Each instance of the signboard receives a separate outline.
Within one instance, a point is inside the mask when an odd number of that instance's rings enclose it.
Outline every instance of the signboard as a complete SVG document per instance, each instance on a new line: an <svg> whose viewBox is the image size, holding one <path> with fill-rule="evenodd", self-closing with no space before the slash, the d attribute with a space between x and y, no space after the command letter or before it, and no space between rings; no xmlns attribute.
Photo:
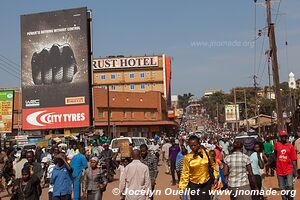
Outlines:
<svg viewBox="0 0 300 200"><path fill-rule="evenodd" d="M225 105L225 119L227 122L230 121L236 121L240 119L239 114L239 105L237 104L235 105Z"/></svg>
<svg viewBox="0 0 300 200"><path fill-rule="evenodd" d="M14 91L0 91L0 133L10 133L12 132L13 122L13 111L14 95Z"/></svg>
<svg viewBox="0 0 300 200"><path fill-rule="evenodd" d="M142 67L151 67L158 66L158 57L156 56L148 56L144 57L128 57L108 58L104 58L94 59L93 62L93 69L96 70L106 69L117 68L123 68Z"/></svg>
<svg viewBox="0 0 300 200"><path fill-rule="evenodd" d="M88 18L87 8L78 8L74 9L57 11L26 15L21 16L21 51L22 73L22 106L23 110L22 121L24 130L33 130L63 128L88 127L90 124L90 80L91 67L90 58L90 42Z"/></svg>

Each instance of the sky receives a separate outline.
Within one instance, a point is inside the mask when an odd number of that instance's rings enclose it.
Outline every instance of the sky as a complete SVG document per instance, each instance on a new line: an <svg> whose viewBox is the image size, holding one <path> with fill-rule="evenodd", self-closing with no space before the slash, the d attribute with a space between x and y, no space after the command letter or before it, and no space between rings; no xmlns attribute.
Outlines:
<svg viewBox="0 0 300 200"><path fill-rule="evenodd" d="M80 7L85 6L93 10L93 47L94 57L105 57L111 55L137 56L148 54L166 54L172 56L172 94L181 94L190 92L199 97L203 95L204 91L212 89L220 89L227 91L236 86L252 86L254 73L258 78L259 86L268 85L268 73L265 52L268 48L268 39L266 35L266 10L263 4L254 5L253 0L200 0L153 0L149 1L133 0L53 0L49 1L35 0L2 0L0 10L0 25L1 29L0 46L0 88L7 87L20 87L20 81L18 73L21 65L20 15L48 11ZM296 78L300 78L300 68L297 61L300 53L300 0L282 0L279 6L278 0L272 4L273 20L275 24L278 53L278 59L280 67L280 80L286 82L289 72L293 72ZM257 38L257 34L259 29L263 29L263 35ZM286 40L289 45L284 45Z"/></svg>

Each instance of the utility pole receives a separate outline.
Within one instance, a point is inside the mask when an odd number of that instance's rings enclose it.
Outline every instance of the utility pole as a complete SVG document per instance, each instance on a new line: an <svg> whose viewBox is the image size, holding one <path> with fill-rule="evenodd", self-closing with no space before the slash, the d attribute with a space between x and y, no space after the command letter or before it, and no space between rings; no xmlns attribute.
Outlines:
<svg viewBox="0 0 300 200"><path fill-rule="evenodd" d="M247 102L246 89L244 89L244 95L245 109L245 115L246 121L247 133L249 130L248 115L247 104Z"/></svg>
<svg viewBox="0 0 300 200"><path fill-rule="evenodd" d="M219 128L219 103L217 103L217 128Z"/></svg>
<svg viewBox="0 0 300 200"><path fill-rule="evenodd" d="M269 93L269 97L270 107L271 117L270 121L272 130L271 130L273 134L273 110L271 109L272 107L272 92L273 90L271 86L271 76L270 61L270 55L268 50L268 77L269 87L268 91Z"/></svg>
<svg viewBox="0 0 300 200"><path fill-rule="evenodd" d="M258 101L257 92L258 94L257 90L257 88L258 90L257 85L258 87L257 80L256 81L257 77L255 74L253 77L255 92L255 116L257 116L257 120L259 133L259 135L261 131L260 126L260 118L259 114L260 112L259 113Z"/></svg>
<svg viewBox="0 0 300 200"><path fill-rule="evenodd" d="M238 115L237 107L236 94L236 90L234 87L234 103L235 117L235 129L238 133L238 121L237 123L238 119L237 117Z"/></svg>
<svg viewBox="0 0 300 200"><path fill-rule="evenodd" d="M110 106L110 96L109 85L107 85L107 116L108 114L107 119L108 123L107 130L107 135L109 138L110 134L110 117L111 113Z"/></svg>
<svg viewBox="0 0 300 200"><path fill-rule="evenodd" d="M266 0L267 24L268 22L268 35L269 39L270 51L272 63L273 78L273 82L275 89L276 102L277 114L277 129L279 130L283 130L284 128L283 115L282 101L280 89L279 73L277 55L277 51L275 34L274 27L274 23L272 23L271 9L271 5L270 0Z"/></svg>

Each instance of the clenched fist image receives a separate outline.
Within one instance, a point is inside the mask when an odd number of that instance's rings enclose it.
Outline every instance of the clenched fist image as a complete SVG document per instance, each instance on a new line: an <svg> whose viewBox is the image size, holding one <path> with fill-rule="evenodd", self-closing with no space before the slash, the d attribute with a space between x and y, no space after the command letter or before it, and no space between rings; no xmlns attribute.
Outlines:
<svg viewBox="0 0 300 200"><path fill-rule="evenodd" d="M35 85L39 85L46 84L44 85L72 82L74 76L77 72L77 66L73 51L71 47L68 44L60 45L54 43L50 49L45 48L40 52L35 52L32 56L31 62L32 74L33 81Z"/></svg>

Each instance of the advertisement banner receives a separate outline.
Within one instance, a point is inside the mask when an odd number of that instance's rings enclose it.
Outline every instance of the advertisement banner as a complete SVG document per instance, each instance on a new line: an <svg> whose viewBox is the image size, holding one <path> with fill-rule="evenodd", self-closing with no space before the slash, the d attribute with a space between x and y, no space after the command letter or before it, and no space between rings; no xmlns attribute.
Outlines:
<svg viewBox="0 0 300 200"><path fill-rule="evenodd" d="M143 57L126 57L106 58L102 58L94 59L93 62L93 69L96 70L106 69L123 68L143 67L157 67L158 65L158 56L147 56Z"/></svg>
<svg viewBox="0 0 300 200"><path fill-rule="evenodd" d="M10 133L12 132L13 122L13 111L14 95L14 91L0 91L0 133Z"/></svg>
<svg viewBox="0 0 300 200"><path fill-rule="evenodd" d="M236 121L239 120L240 116L239 118L239 105L237 104L235 105L225 105L225 120L228 122L232 121Z"/></svg>
<svg viewBox="0 0 300 200"><path fill-rule="evenodd" d="M25 15L21 15L21 51L22 73L22 106L23 110L22 121L24 130L33 130L57 128L78 127L86 127L90 125L90 82L90 60L88 20L87 8L78 8L73 9ZM45 115L51 116L84 113L84 120L62 120L46 121ZM79 110L73 110L74 113L69 112L75 108ZM41 119L33 118L41 116Z"/></svg>

